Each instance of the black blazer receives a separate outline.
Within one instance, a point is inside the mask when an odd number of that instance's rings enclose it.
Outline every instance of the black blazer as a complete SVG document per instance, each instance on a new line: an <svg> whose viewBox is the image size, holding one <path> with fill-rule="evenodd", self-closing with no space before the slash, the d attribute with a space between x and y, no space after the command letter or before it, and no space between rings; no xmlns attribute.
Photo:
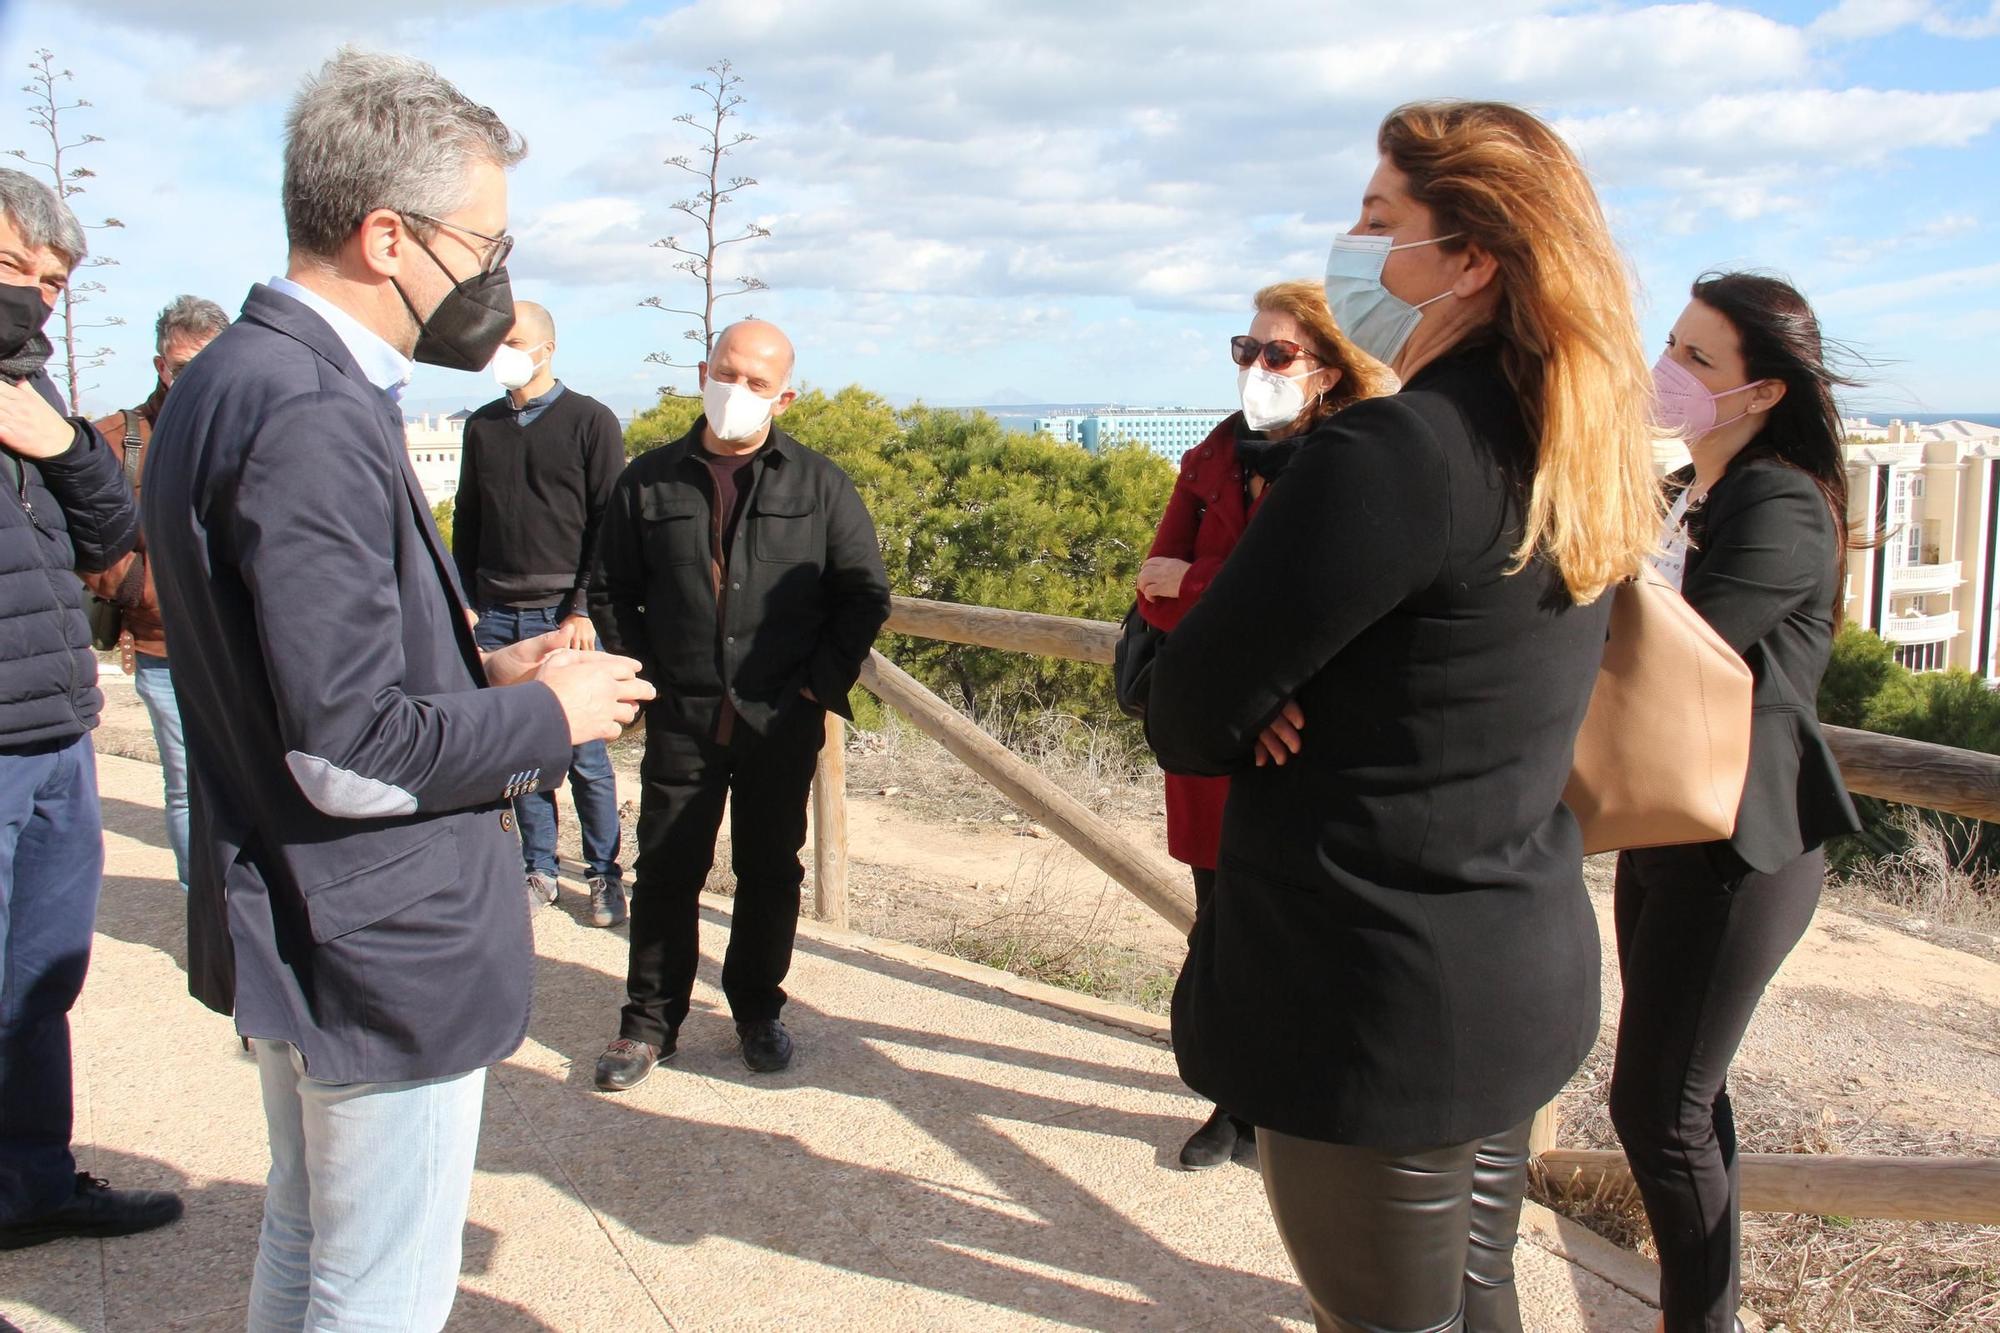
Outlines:
<svg viewBox="0 0 2000 1333"><path fill-rule="evenodd" d="M1510 574L1522 527L1521 483L1535 452L1493 341L1459 349L1426 367L1396 396L1357 403L1320 428L1298 453L1211 587L1167 639L1156 666L1148 714L1149 739L1169 769L1231 774L1215 893L1197 922L1172 1008L1175 1047L1186 1082L1252 1123L1307 1138L1404 1150L1463 1143L1519 1124L1555 1095L1589 1050L1599 1025L1599 953L1595 920L1582 880L1580 830L1561 798L1607 632L1610 598L1573 606L1556 571L1539 561ZM1282 767L1251 768L1252 740L1292 696L1305 711L1304 752Z"/></svg>
<svg viewBox="0 0 2000 1333"><path fill-rule="evenodd" d="M368 382L331 326L300 302L258 285L233 324L177 380L154 429L141 504L164 619L172 628L171 672L185 723L193 785L188 978L196 998L235 1017L241 1034L296 1044L312 1077L337 1082L414 1080L466 1072L507 1057L527 1027L534 955L508 796L558 782L570 756L568 728L556 697L542 684L487 689L454 570L408 462L402 417L386 394Z"/></svg>
<svg viewBox="0 0 2000 1333"><path fill-rule="evenodd" d="M1769 457L1738 458L1715 484L1689 521L1690 544L1682 583L1685 598L1749 664L1754 677L1751 761L1731 848L1752 869L1771 873L1833 836L1858 830L1859 820L1817 721L1817 693L1830 657L1834 608L1840 596L1839 532L1822 494L1808 474ZM1669 479L1679 487L1692 482L1691 468Z"/></svg>

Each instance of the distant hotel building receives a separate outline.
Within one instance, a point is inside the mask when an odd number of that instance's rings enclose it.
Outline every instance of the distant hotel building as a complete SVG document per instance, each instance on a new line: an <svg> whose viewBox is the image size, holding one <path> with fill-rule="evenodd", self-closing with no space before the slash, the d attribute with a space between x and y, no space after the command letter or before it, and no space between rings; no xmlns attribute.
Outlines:
<svg viewBox="0 0 2000 1333"><path fill-rule="evenodd" d="M454 497L459 480L465 422L471 413L463 410L447 416L427 414L406 421L406 449L427 502L432 506Z"/></svg>
<svg viewBox="0 0 2000 1333"><path fill-rule="evenodd" d="M1035 419L1034 431L1067 443L1078 444L1092 454L1118 443L1136 443L1176 465L1188 451L1203 440L1234 409L1214 410L1174 408L1111 410L1085 415L1063 415Z"/></svg>
<svg viewBox="0 0 2000 1333"><path fill-rule="evenodd" d="M1880 633L1903 665L1919 672L1961 668L2000 688L2000 458L2000 428L1956 420L1929 426L1893 421L1884 426L1853 419L1845 423L1850 526L1854 537L1875 545L1848 553L1846 619Z"/></svg>

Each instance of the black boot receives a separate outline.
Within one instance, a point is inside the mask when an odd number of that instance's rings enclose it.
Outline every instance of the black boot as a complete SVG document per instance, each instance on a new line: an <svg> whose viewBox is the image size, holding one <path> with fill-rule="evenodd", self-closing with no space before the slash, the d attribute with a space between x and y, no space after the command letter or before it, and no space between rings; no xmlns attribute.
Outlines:
<svg viewBox="0 0 2000 1333"><path fill-rule="evenodd" d="M1255 1129L1249 1124L1217 1107L1204 1124L1191 1135L1180 1152L1179 1161L1183 1168L1193 1171L1215 1169L1229 1162L1254 1143Z"/></svg>

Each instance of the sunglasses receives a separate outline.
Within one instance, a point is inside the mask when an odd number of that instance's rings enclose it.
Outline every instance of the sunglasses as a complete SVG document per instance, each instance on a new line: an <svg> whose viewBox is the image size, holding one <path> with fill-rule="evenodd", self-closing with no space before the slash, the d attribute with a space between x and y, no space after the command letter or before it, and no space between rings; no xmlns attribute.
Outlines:
<svg viewBox="0 0 2000 1333"><path fill-rule="evenodd" d="M1261 360L1263 365L1271 371L1283 371L1302 356L1316 361L1321 360L1316 354L1288 340L1278 339L1262 342L1248 335L1237 335L1230 339L1231 354L1234 364L1246 369Z"/></svg>

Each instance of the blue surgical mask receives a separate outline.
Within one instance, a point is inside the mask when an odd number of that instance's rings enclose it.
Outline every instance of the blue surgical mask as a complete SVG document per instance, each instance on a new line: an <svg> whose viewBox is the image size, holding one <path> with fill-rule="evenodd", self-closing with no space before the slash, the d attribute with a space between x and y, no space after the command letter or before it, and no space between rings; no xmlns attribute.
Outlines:
<svg viewBox="0 0 2000 1333"><path fill-rule="evenodd" d="M1361 349L1385 364L1392 364L1421 319L1421 310L1453 294L1449 290L1415 306L1386 291L1380 278L1391 251L1430 245L1455 238L1458 233L1395 246L1390 236L1337 235L1328 258L1325 286L1327 301L1336 325Z"/></svg>

